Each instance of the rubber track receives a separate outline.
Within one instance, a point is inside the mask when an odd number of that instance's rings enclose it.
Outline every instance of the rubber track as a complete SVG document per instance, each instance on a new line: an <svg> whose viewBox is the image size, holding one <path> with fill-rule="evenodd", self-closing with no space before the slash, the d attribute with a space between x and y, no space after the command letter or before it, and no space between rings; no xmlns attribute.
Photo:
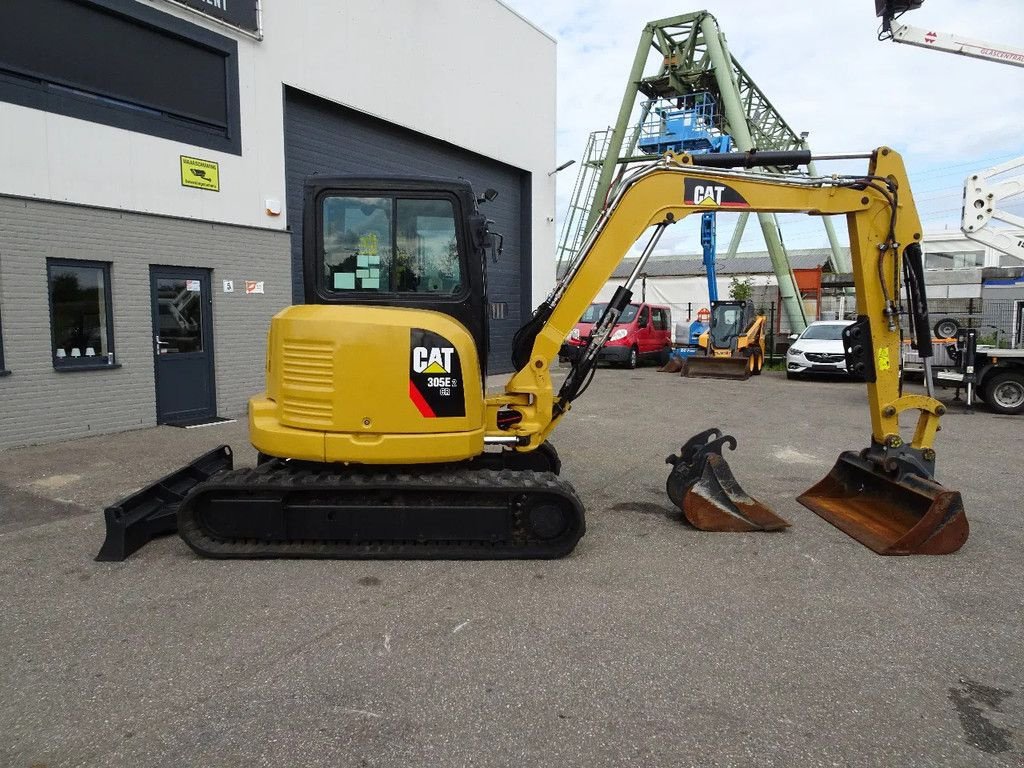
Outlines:
<svg viewBox="0 0 1024 768"><path fill-rule="evenodd" d="M201 484L186 497L179 508L178 532L187 544L201 556L217 558L452 559L558 558L570 553L585 531L583 507L572 485L552 473L529 470L498 470L453 468L450 464L438 469L372 471L365 468L343 472L329 471L274 460L257 468L226 471ZM454 497L477 498L483 495L491 502L499 495L514 509L511 528L505 540L445 540L441 541L389 540L385 541L226 539L212 535L197 516L196 505L205 495L221 498L237 493L240 499L254 492L264 498L274 492L290 498L308 496L322 500L325 495L357 505L379 491L402 493L404 499L415 493L415 503L443 507L445 500ZM544 539L531 535L520 512L523 505L541 497L550 502L554 498L571 522L563 533L552 539ZM334 510L339 516L344 514L345 504L340 502Z"/></svg>

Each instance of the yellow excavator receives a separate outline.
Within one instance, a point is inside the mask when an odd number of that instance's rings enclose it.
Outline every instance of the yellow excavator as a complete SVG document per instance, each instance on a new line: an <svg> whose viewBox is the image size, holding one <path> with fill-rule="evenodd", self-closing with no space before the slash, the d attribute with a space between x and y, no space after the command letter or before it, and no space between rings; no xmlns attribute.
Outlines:
<svg viewBox="0 0 1024 768"><path fill-rule="evenodd" d="M709 327L698 339L698 354L688 357L683 364L681 375L688 378L719 378L744 380L753 375L759 375L763 369L765 353L764 337L765 317L757 314L752 301L723 301L712 302Z"/></svg>
<svg viewBox="0 0 1024 768"><path fill-rule="evenodd" d="M266 391L249 400L249 437L261 456L257 468L230 469L230 450L224 446L158 484L160 493L115 508L123 523L122 554L159 529L159 511L171 515L181 538L199 554L212 557L519 558L561 557L572 551L585 530L583 502L559 474L560 462L548 439L592 379L599 351L632 296L631 289L665 229L706 207L694 203L693 187L714 188L723 210L847 216L859 316L844 337L849 365L867 381L871 441L863 450L843 453L828 476L800 497L800 502L880 554L951 553L965 542L969 528L959 495L934 481L934 440L944 406L930 396L900 393L898 371L902 320L909 318L916 335L928 336L918 218L903 162L895 151L882 147L868 154L815 157L869 160L865 174L821 177L770 174L757 168L806 165L809 152L753 152L695 156L671 154L625 175L570 268L515 336L512 375L499 395L485 391L488 340L485 264L494 240L466 182L425 179L314 178L306 185L304 218L304 278L306 303L285 309L272 318L267 348ZM651 227L652 235L626 283L619 287L561 385L556 388L552 367L563 341L636 240ZM909 442L900 434L900 414L917 412L917 426ZM721 462L697 451L704 468Z"/></svg>

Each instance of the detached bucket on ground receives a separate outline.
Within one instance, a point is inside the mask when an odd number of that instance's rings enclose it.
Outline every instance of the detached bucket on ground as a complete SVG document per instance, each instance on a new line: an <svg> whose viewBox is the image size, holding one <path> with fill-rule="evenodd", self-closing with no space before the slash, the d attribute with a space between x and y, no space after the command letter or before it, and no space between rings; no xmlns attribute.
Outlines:
<svg viewBox="0 0 1024 768"><path fill-rule="evenodd" d="M947 490L933 480L909 473L893 476L886 475L873 463L856 452L844 452L826 477L799 497L799 502L853 538L881 555L941 555L957 551L968 539L969 527L959 492Z"/></svg>
<svg viewBox="0 0 1024 768"><path fill-rule="evenodd" d="M777 531L789 527L789 523L774 513L761 503L747 494L739 484L725 459L717 454L708 454L700 478L685 495L683 501L683 512L689 523L700 530L728 532Z"/></svg>
<svg viewBox="0 0 1024 768"><path fill-rule="evenodd" d="M723 448L736 449L736 440L731 436L723 436L720 430L716 428L699 433L688 440L682 447L678 456L669 456L665 461L674 466L666 482L666 490L673 503L681 509L687 521L698 530L717 532L777 531L788 527L789 523L746 493L739 484L722 454Z"/></svg>

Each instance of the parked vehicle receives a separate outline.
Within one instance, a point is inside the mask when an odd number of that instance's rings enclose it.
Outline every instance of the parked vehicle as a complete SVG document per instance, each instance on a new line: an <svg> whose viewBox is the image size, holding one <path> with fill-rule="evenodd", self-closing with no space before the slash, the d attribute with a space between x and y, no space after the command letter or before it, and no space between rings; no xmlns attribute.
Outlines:
<svg viewBox="0 0 1024 768"><path fill-rule="evenodd" d="M668 306L640 303L626 306L597 359L635 368L642 359L656 360L664 365L672 349L671 328L671 310ZM585 347L594 326L599 320L606 307L606 303L593 303L587 309L562 346L560 358L573 360L580 349Z"/></svg>
<svg viewBox="0 0 1024 768"><path fill-rule="evenodd" d="M976 398L996 413L1011 415L1024 414L1024 349L1009 349L977 344L978 329L960 329L952 343L944 344L945 352L952 361L950 365L932 365L933 384L946 388L954 387L967 390L967 400L969 407Z"/></svg>
<svg viewBox="0 0 1024 768"><path fill-rule="evenodd" d="M817 321L810 323L802 333L790 335L791 345L786 353L786 370L787 378L794 379L810 373L849 375L847 368L842 338L842 330L854 322L847 320Z"/></svg>
<svg viewBox="0 0 1024 768"><path fill-rule="evenodd" d="M719 378L745 380L752 375L759 375L763 368L765 353L764 330L766 323L766 316L757 314L753 302L749 300L716 301L712 302L710 326L698 339L699 352L685 360L681 374L688 378Z"/></svg>

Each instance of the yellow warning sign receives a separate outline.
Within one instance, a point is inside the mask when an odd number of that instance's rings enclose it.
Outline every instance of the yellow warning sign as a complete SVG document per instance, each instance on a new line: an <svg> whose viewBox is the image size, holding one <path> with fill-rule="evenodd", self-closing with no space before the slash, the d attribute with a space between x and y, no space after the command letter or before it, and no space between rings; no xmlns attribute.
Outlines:
<svg viewBox="0 0 1024 768"><path fill-rule="evenodd" d="M877 354L878 369L882 371L888 371L890 368L890 360L889 349L886 347L880 347Z"/></svg>
<svg viewBox="0 0 1024 768"><path fill-rule="evenodd" d="M219 163L187 156L180 156L181 182L183 186L196 188L219 192Z"/></svg>
<svg viewBox="0 0 1024 768"><path fill-rule="evenodd" d="M378 254L378 236L376 232L370 232L359 237L359 246L358 255L373 256Z"/></svg>

